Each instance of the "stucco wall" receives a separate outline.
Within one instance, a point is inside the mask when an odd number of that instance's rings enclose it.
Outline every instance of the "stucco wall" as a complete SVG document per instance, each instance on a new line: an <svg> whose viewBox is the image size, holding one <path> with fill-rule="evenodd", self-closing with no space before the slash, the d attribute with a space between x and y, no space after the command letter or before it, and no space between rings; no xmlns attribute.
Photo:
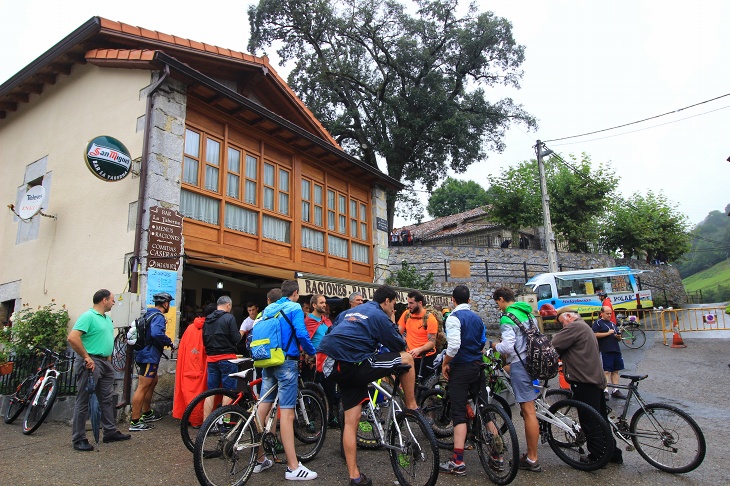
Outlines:
<svg viewBox="0 0 730 486"><path fill-rule="evenodd" d="M134 159L141 157L143 132L136 123L145 110L145 100L140 91L151 82L149 71L113 69L76 65L69 76L60 76L55 86L47 85L41 95L32 95L29 104L19 104L19 110L0 122L0 166L4 175L0 180L0 193L5 196L0 213L0 253L3 263L0 267L0 285L20 280L19 298L32 306L48 303L52 298L68 307L73 321L90 306L93 293L101 287L120 293L126 285L125 254L133 252L134 224L128 225L129 205L137 199L139 179L131 175L118 182L105 182L93 175L84 162L84 150L90 139L100 135L113 136L124 143ZM39 238L16 245L18 223L4 206L14 202L16 191L23 185L26 166L47 156L46 172L52 174L52 185L47 196L47 214L55 215L57 219L39 217Z"/></svg>

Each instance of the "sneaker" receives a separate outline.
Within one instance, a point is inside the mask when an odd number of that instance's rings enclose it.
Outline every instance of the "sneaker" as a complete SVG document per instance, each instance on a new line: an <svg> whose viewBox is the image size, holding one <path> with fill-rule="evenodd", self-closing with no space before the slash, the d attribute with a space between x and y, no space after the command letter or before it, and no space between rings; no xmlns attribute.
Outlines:
<svg viewBox="0 0 730 486"><path fill-rule="evenodd" d="M141 420L134 421L130 421L129 430L131 432L150 430L154 429L154 426L146 423L140 419Z"/></svg>
<svg viewBox="0 0 730 486"><path fill-rule="evenodd" d="M489 458L489 464L490 468L496 471L504 471L504 460L503 456L495 453L492 453Z"/></svg>
<svg viewBox="0 0 730 486"><path fill-rule="evenodd" d="M357 482L353 479L350 479L350 486L372 486L372 480L368 478L365 474L361 472L360 475L360 480L361 481Z"/></svg>
<svg viewBox="0 0 730 486"><path fill-rule="evenodd" d="M285 475L285 480L295 480L304 481L316 479L318 476L316 472L310 470L304 466L300 462L295 470L291 470L287 467Z"/></svg>
<svg viewBox="0 0 730 486"><path fill-rule="evenodd" d="M253 473L259 473L263 471L272 467L274 463L271 459L267 458L265 458L263 462L257 462L253 470Z"/></svg>
<svg viewBox="0 0 730 486"><path fill-rule="evenodd" d="M463 476L466 475L466 467L465 463L457 464L451 460L447 461L439 464L440 471L445 473Z"/></svg>
<svg viewBox="0 0 730 486"><path fill-rule="evenodd" d="M609 399L609 392L606 390L604 390L604 398L607 402Z"/></svg>
<svg viewBox="0 0 730 486"><path fill-rule="evenodd" d="M614 398L620 399L624 399L627 397L619 390L617 389L613 391L611 395Z"/></svg>
<svg viewBox="0 0 730 486"><path fill-rule="evenodd" d="M533 462L528 458L526 453L520 457L519 462L519 466L518 464L519 469L524 470L535 472L541 472L542 469L538 461Z"/></svg>
<svg viewBox="0 0 730 486"><path fill-rule="evenodd" d="M156 414L154 410L151 410L141 415L141 420L147 423L148 423L160 420L164 417L163 416Z"/></svg>

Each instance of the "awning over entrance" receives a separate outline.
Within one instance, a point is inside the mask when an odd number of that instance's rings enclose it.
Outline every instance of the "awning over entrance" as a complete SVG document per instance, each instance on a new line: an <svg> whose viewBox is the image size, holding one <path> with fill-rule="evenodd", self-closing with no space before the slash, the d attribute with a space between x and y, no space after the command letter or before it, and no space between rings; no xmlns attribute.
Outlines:
<svg viewBox="0 0 730 486"><path fill-rule="evenodd" d="M327 297L348 298L352 292L359 292L363 295L365 299L372 300L373 293L381 285L371 283L361 282L327 277L314 274L304 273L297 273L297 281L299 285L299 294L304 295L321 294ZM421 291L425 299L425 304L447 306L451 306L451 294L447 293L427 291ZM407 289L395 287L397 295L397 302L405 304L407 301L407 294L411 289Z"/></svg>

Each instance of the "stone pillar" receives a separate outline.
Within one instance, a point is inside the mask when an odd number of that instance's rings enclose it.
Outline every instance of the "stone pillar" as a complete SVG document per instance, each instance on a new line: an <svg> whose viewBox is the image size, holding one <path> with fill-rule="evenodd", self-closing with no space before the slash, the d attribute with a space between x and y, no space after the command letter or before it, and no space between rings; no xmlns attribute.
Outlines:
<svg viewBox="0 0 730 486"><path fill-rule="evenodd" d="M378 230L376 222L378 217L387 221L388 217L387 213L386 192L382 186L374 186L372 193L372 215L372 223L371 227L373 243L374 244L373 253L374 275L373 282L382 284L390 274L389 266L388 262L389 258L389 250L388 243L389 235L386 231Z"/></svg>

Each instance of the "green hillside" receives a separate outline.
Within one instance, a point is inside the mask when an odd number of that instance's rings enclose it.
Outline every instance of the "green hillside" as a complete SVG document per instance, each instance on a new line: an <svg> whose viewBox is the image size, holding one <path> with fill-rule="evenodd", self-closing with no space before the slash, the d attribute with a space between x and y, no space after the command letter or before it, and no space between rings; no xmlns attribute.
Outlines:
<svg viewBox="0 0 730 486"><path fill-rule="evenodd" d="M693 292L699 290L715 289L720 286L730 287L730 260L726 260L716 264L708 269L693 275L688 278L681 280L687 292Z"/></svg>

